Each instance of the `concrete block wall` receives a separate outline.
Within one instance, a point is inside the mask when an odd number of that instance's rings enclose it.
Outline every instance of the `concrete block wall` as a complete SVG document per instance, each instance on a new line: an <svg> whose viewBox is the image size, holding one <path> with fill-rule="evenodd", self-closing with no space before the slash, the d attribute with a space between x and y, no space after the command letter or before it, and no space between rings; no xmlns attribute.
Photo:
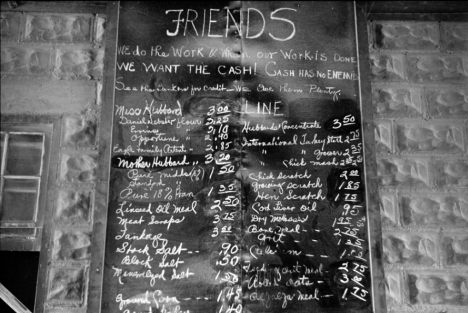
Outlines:
<svg viewBox="0 0 468 313"><path fill-rule="evenodd" d="M388 312L443 313L467 312L468 304L468 67L468 22L445 22L399 21L369 21L370 61L372 76L372 93L374 109L377 160L383 236L383 259L387 285L386 291Z"/></svg>
<svg viewBox="0 0 468 313"><path fill-rule="evenodd" d="M54 129L59 142L51 153L58 160L55 165L56 177L49 178L48 196L45 216L51 218L45 222L44 236L46 251L40 251L47 254L40 265L44 278L37 286L44 294L38 296L42 300L35 312L87 312L88 290L93 237L93 216L96 210L104 210L108 208L96 208L94 204L95 187L98 168L99 144L98 132L100 125L106 16L101 14L28 12L12 11L1 13L1 103L2 121L8 121L8 116L16 121L28 116L46 116L59 120L60 129Z"/></svg>

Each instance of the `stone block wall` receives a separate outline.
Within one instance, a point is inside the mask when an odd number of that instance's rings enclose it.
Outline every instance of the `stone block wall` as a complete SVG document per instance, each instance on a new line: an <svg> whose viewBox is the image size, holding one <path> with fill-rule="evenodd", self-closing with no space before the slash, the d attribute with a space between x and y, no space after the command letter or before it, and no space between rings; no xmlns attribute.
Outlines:
<svg viewBox="0 0 468 313"><path fill-rule="evenodd" d="M58 174L50 178L48 190L41 191L49 194L45 210L44 235L41 253L48 254L45 258L41 257L40 269L43 280L38 283L39 290L43 290L43 294L38 296L41 301L35 312L88 312L87 307L93 236L93 217L96 210L106 210L107 208L97 208L94 203L95 190L97 181L99 149L99 132L101 112L106 15L93 13L70 13L24 12L16 10L1 12L1 103L2 121L7 123L9 119L17 121L30 116L46 116L58 121L59 129L54 129L57 143L53 144L51 154L57 161L53 172ZM68 4L57 4L58 8Z"/></svg>
<svg viewBox="0 0 468 313"><path fill-rule="evenodd" d="M386 21L369 21L370 59L372 78L372 95L374 108L376 147L383 235L383 259L387 285L386 290L388 312L443 313L466 312L468 305L468 68L468 23L408 21Z"/></svg>

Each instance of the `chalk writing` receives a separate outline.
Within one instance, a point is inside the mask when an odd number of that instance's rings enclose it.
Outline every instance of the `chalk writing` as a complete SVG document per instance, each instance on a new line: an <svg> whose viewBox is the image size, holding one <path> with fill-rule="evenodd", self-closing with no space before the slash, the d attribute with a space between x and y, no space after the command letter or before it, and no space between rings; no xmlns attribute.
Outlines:
<svg viewBox="0 0 468 313"><path fill-rule="evenodd" d="M140 2L132 4L123 1L117 50L111 172L105 278L111 287L103 289L103 313L167 312L176 313L213 312L224 313L263 312L369 312L371 300L369 250L361 126L355 32L347 29L345 25L354 25L351 3L282 3L249 2L247 6L234 2L225 7L214 3Z"/></svg>

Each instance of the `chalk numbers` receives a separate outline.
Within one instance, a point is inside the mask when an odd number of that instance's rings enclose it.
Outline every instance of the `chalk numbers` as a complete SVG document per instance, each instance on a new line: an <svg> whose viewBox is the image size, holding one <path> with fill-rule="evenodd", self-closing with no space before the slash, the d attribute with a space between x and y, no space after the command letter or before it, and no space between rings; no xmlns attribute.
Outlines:
<svg viewBox="0 0 468 313"><path fill-rule="evenodd" d="M356 123L355 117L354 116L350 114L351 115L346 115L340 122L340 119L334 119L332 128L334 129L338 129L344 126L355 125Z"/></svg>
<svg viewBox="0 0 468 313"><path fill-rule="evenodd" d="M367 297L370 292L365 288L366 280L366 275L368 271L368 266L367 266L358 262L343 262L340 267L338 267L339 272L338 276L337 283L343 287L343 290L341 298L343 300L348 300L355 299L366 302L368 301Z"/></svg>
<svg viewBox="0 0 468 313"><path fill-rule="evenodd" d="M233 112L229 106L223 102L209 107L204 123L207 131L205 139L211 141L206 147L205 164L212 164L213 168L209 178L221 183L212 183L207 197L212 197L209 207L213 217L213 227L210 236L215 239L218 253L212 264L218 273L216 279L225 285L217 297L218 306L217 313L242 313L242 303L240 279L240 246L233 238L237 238L238 228L234 226L238 219L238 213L240 209L240 193L237 187L235 178L231 178L236 170L235 164L238 160L234 149L234 139L229 137L236 135L230 131L229 123Z"/></svg>

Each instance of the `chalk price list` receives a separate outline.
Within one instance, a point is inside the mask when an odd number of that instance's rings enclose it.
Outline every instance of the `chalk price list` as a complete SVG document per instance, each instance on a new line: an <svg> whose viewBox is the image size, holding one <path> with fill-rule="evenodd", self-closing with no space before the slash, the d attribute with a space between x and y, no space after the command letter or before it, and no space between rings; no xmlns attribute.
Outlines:
<svg viewBox="0 0 468 313"><path fill-rule="evenodd" d="M341 209L341 216L334 218L332 227L337 244L340 248L338 258L344 261L338 264L340 264L334 278L339 290L341 294L341 301L346 301L369 302L369 290L368 292L369 278L369 269L366 252L368 243L364 236L367 223L365 215L363 217L364 203L362 188L361 169L354 167L332 169L330 176L339 176L334 180L335 186L331 191L333 198L331 203Z"/></svg>
<svg viewBox="0 0 468 313"><path fill-rule="evenodd" d="M212 266L217 273L215 278L219 283L219 293L216 300L218 304L216 312L223 313L242 312L241 259L241 202L240 181L234 176L240 166L240 153L238 149L238 138L237 127L233 126L238 118L238 109L236 102L225 100L209 107L204 123L207 133L205 137L206 144L205 165L211 165L210 181L216 181L208 187L207 199L210 214L213 218L213 227L211 233L211 237L216 240L216 248L213 253Z"/></svg>
<svg viewBox="0 0 468 313"><path fill-rule="evenodd" d="M354 35L343 31L336 39L329 31L339 27L326 20L316 23L310 18L321 4L294 6L284 3L273 10L260 4L245 8L210 8L196 3L189 9L167 3L141 11L140 20L132 19L135 26L144 24L149 37L142 38L124 23L118 51L116 90L116 130L113 164L122 182L114 189L118 190L113 238L116 248L113 252L114 306L126 313L157 311L172 313L207 312L216 313L269 312L315 312L368 311L371 297L369 257L363 165L363 148L357 100L358 73L354 45ZM349 6L345 5L339 16L348 14ZM128 12L139 14L132 5ZM325 4L321 11L331 10Z"/></svg>

